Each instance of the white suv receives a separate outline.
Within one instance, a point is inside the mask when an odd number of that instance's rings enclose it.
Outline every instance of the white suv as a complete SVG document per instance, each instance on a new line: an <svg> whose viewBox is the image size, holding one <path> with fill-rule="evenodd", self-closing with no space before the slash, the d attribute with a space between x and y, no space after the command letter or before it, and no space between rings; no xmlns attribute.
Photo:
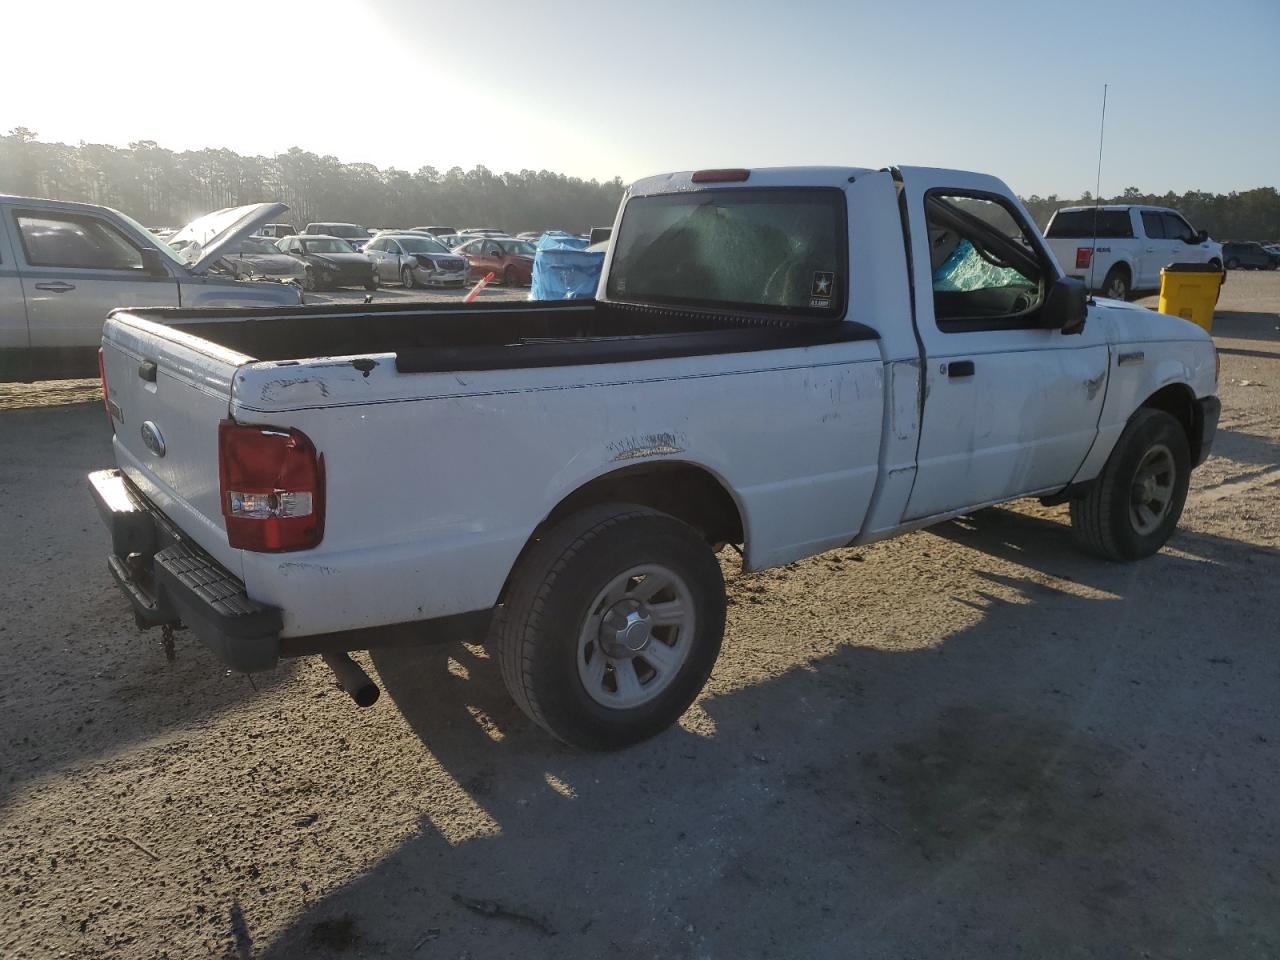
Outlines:
<svg viewBox="0 0 1280 960"><path fill-rule="evenodd" d="M1172 263L1208 263L1222 269L1221 245L1210 239L1205 231L1196 231L1180 213L1168 208L1140 205L1108 205L1097 207L1067 207L1055 212L1046 229L1046 241L1066 274L1086 280L1092 290L1122 301L1135 293L1159 290L1161 270Z"/></svg>

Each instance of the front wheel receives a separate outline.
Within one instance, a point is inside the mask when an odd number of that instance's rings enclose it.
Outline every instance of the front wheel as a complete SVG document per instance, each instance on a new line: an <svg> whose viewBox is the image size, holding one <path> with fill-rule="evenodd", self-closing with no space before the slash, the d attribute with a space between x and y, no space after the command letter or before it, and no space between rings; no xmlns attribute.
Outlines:
<svg viewBox="0 0 1280 960"><path fill-rule="evenodd" d="M403 267L401 273L401 280L402 286L406 289L413 289L415 285L415 278L412 269L408 267Z"/></svg>
<svg viewBox="0 0 1280 960"><path fill-rule="evenodd" d="M561 741L586 749L620 749L651 737L674 724L701 691L719 654L725 621L725 595L720 566L709 544L692 527L668 515L637 505L609 504L581 511L563 520L534 545L518 565L490 635L508 691L529 717Z"/></svg>
<svg viewBox="0 0 1280 960"><path fill-rule="evenodd" d="M1235 258L1231 258L1226 261L1226 268L1229 270L1234 270L1239 269L1240 265L1239 260Z"/></svg>
<svg viewBox="0 0 1280 960"><path fill-rule="evenodd" d="M380 278L375 269L371 274L365 285L365 289L368 291L376 291L380 285Z"/></svg>
<svg viewBox="0 0 1280 960"><path fill-rule="evenodd" d="M1189 485L1191 462L1188 438L1180 422L1164 411L1142 408L1134 415L1085 498L1070 502L1070 519L1077 541L1090 552L1112 561L1134 561L1154 554L1166 543L1180 520Z"/></svg>

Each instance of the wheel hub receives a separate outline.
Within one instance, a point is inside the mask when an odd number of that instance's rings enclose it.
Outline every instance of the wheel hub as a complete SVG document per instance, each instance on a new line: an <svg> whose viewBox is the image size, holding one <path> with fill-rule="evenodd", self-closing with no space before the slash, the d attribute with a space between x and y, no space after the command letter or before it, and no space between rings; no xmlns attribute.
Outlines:
<svg viewBox="0 0 1280 960"><path fill-rule="evenodd" d="M634 599L625 598L618 601L606 612L601 621L599 633L600 644L607 656L616 659L633 657L644 650L652 640L652 618L645 603Z"/></svg>

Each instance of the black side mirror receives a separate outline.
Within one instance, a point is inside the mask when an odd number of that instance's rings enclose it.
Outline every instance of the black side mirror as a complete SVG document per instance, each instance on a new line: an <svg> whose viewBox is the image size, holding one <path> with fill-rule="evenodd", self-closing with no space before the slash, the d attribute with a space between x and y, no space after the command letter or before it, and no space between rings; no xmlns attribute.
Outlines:
<svg viewBox="0 0 1280 960"><path fill-rule="evenodd" d="M1074 277L1063 277L1055 280L1049 288L1041 313L1041 327L1048 329L1059 329L1063 335L1080 334L1084 328L1087 312L1087 289L1084 281Z"/></svg>
<svg viewBox="0 0 1280 960"><path fill-rule="evenodd" d="M154 248L144 247L141 252L142 269L147 276L160 277L168 277L168 271L164 264L164 260L160 252Z"/></svg>
<svg viewBox="0 0 1280 960"><path fill-rule="evenodd" d="M1194 242L1198 244L1204 243L1210 238L1206 230L1201 230L1196 233Z"/></svg>

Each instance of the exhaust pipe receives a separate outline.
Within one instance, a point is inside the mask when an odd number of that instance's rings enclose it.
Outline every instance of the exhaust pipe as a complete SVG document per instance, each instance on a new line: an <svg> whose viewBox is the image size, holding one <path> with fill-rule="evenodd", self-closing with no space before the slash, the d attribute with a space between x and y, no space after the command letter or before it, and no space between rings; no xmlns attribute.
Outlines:
<svg viewBox="0 0 1280 960"><path fill-rule="evenodd" d="M341 688L361 707L370 707L379 699L380 689L360 665L355 662L347 653L324 653L321 657L335 675Z"/></svg>

